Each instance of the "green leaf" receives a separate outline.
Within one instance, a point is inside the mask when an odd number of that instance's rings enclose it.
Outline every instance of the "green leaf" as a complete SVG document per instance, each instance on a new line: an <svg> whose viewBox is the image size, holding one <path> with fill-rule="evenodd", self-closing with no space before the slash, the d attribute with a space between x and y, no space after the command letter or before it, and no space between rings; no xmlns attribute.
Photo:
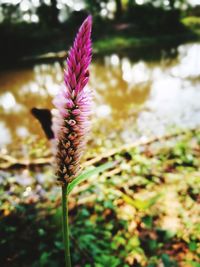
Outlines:
<svg viewBox="0 0 200 267"><path fill-rule="evenodd" d="M148 229L151 229L153 225L153 217L148 215L147 215L143 217L142 220L142 221Z"/></svg>
<svg viewBox="0 0 200 267"><path fill-rule="evenodd" d="M45 230L41 228L39 228L38 231L39 236L44 236L45 234Z"/></svg>
<svg viewBox="0 0 200 267"><path fill-rule="evenodd" d="M164 265L164 267L173 267L177 266L175 261L171 261L169 255L164 253L161 255L161 258Z"/></svg>
<svg viewBox="0 0 200 267"><path fill-rule="evenodd" d="M197 243L195 241L191 241L189 244L189 250L192 251L196 251L198 246L197 247Z"/></svg>
<svg viewBox="0 0 200 267"><path fill-rule="evenodd" d="M125 202L142 211L143 211L149 208L154 205L160 196L160 195L155 196L146 200L134 199L133 199L129 196L125 194L122 195L122 196Z"/></svg>
<svg viewBox="0 0 200 267"><path fill-rule="evenodd" d="M151 263L146 267L156 267L158 265L155 263Z"/></svg>
<svg viewBox="0 0 200 267"><path fill-rule="evenodd" d="M72 181L68 186L67 190L67 194L68 194L72 191L74 187L86 179L92 176L93 175L99 174L99 173L104 171L115 166L116 162L109 162L107 163L106 163L100 166L88 171L86 171L81 174Z"/></svg>
<svg viewBox="0 0 200 267"><path fill-rule="evenodd" d="M187 261L186 263L192 264L190 265L193 267L200 267L200 263L199 263L195 261Z"/></svg>
<svg viewBox="0 0 200 267"><path fill-rule="evenodd" d="M49 260L51 254L48 252L43 252L40 258L40 265L43 266L47 264Z"/></svg>
<svg viewBox="0 0 200 267"><path fill-rule="evenodd" d="M171 262L169 256L170 255L164 254L162 254L161 257L165 267L170 267Z"/></svg>

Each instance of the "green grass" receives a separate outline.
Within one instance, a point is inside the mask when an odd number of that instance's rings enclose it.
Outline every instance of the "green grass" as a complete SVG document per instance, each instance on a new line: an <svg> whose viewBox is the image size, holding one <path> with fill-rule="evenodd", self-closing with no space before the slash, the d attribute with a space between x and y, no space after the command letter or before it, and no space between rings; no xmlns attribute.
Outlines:
<svg viewBox="0 0 200 267"><path fill-rule="evenodd" d="M107 37L101 40L97 40L94 44L94 52L101 54L106 53L117 51L124 51L129 50L133 48L137 48L146 46L148 47L160 45L164 45L172 43L177 42L177 43L195 39L197 38L196 34L190 33L186 33L188 34L180 34L169 36L171 35L167 35L152 37L139 37L119 36L115 36Z"/></svg>
<svg viewBox="0 0 200 267"><path fill-rule="evenodd" d="M200 131L189 132L185 134L169 140L147 146L143 150L133 149L116 154L109 160L116 160L118 163L114 170L96 176L78 186L71 196L69 203L70 211L71 248L73 266L92 267L124 267L135 266L139 267L168 266L172 267L185 266L191 267L199 266L200 250L200 244L198 238L200 234L199 219L200 171ZM0 185L1 220L0 225L1 236L0 247L2 254L0 265L6 267L29 267L58 267L63 266L63 248L61 230L60 190L57 186L50 167L39 169L23 171L20 178L20 171L12 172L2 172L2 179ZM24 179L28 179L26 185L23 184Z"/></svg>
<svg viewBox="0 0 200 267"><path fill-rule="evenodd" d="M182 23L197 35L200 36L200 17L190 16L188 17L186 17L182 19Z"/></svg>

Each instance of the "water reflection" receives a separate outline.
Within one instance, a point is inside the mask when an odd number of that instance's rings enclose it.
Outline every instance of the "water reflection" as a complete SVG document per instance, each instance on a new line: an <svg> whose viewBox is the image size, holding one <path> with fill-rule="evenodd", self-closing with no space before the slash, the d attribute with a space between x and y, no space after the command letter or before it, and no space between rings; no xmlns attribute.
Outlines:
<svg viewBox="0 0 200 267"><path fill-rule="evenodd" d="M142 136L155 135L162 134L171 127L192 127L200 124L200 44L197 43L193 44L180 45L176 51L171 51L176 57L169 57L165 54L161 60L157 61L148 61L142 60L132 61L128 56L120 57L116 54L105 56L103 60L96 60L91 67L91 72L90 87L92 87L95 93L95 103L94 107L95 119L93 125L93 133L90 142L91 145L98 146L107 146L111 147L119 143L130 142ZM32 136L39 138L44 138L44 135L37 121L31 116L30 111L31 107L46 108L52 108L51 99L58 91L63 79L63 68L59 62L52 64L38 64L31 68L6 71L0 73L0 109L1 113L0 130L0 147L2 148L10 144L15 144L19 149L25 138Z"/></svg>
<svg viewBox="0 0 200 267"><path fill-rule="evenodd" d="M8 144L11 143L12 139L11 141L11 135L9 129L6 127L5 126L4 122L0 122L0 146L3 147L3 146Z"/></svg>
<svg viewBox="0 0 200 267"><path fill-rule="evenodd" d="M62 69L59 63L56 63L52 65L45 64L37 65L32 68L6 71L0 73L0 100L1 120L4 125L4 132L6 131L10 133L10 138L1 138L1 148L5 145L18 143L19 147L23 143L23 139L29 136L34 136L39 139L44 137L43 133L37 121L30 115L30 109L35 106L40 107L52 107L51 101L53 96L56 94L59 89L59 85L62 80Z"/></svg>
<svg viewBox="0 0 200 267"><path fill-rule="evenodd" d="M153 74L153 82L151 88L151 93L149 98L145 105L146 110L142 111L139 115L137 122L138 127L142 133L148 128L149 133L161 135L165 133L165 131L171 127L194 127L200 124L200 72L200 44L181 45L178 49L179 53L179 57L162 71L162 69L156 70Z"/></svg>
<svg viewBox="0 0 200 267"><path fill-rule="evenodd" d="M3 108L5 112L13 111L13 112L15 111L16 103L16 102L15 98L12 93L8 92L7 92L3 94L2 94L0 98L0 104L2 108ZM20 107L19 105L18 108Z"/></svg>
<svg viewBox="0 0 200 267"><path fill-rule="evenodd" d="M179 77L184 79L186 78L190 78L199 77L200 73L200 59L199 61L200 55L200 51L199 44L193 44L191 45L183 45L178 48L179 56L178 55L179 63L179 64L173 67L171 70L172 75L176 76L174 77Z"/></svg>

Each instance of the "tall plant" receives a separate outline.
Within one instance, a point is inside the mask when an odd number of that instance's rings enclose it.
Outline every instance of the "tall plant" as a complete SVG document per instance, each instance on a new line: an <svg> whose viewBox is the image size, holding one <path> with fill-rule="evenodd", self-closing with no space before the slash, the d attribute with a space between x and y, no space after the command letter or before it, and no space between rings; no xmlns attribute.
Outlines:
<svg viewBox="0 0 200 267"><path fill-rule="evenodd" d="M78 32L73 45L69 52L67 60L67 68L64 73L64 80L65 84L53 101L56 108L53 119L53 129L55 137L57 141L57 148L56 157L57 167L56 174L62 185L62 200L63 222L63 234L65 249L65 258L67 267L71 267L69 240L68 211L68 196L70 189L69 185L71 185L71 190L80 178L77 180L80 169L80 160L83 153L90 127L90 119L92 98L91 91L86 86L89 79L89 72L88 68L91 61L92 48L91 47L91 37L92 17L88 16L81 26Z"/></svg>
<svg viewBox="0 0 200 267"><path fill-rule="evenodd" d="M91 121L92 92L86 86L89 79L89 65L91 61L92 54L91 39L92 17L88 16L81 26L78 32L73 45L69 52L67 60L67 68L64 72L64 85L56 97L53 102L56 108L53 113L53 125L52 127L57 144L56 155L56 159L57 167L56 174L62 186L62 202L63 224L63 236L64 242L66 267L71 267L70 249L69 242L68 206L68 197L73 188L82 181L94 174L97 174L113 166L113 163L107 163L95 168L80 174L80 162L87 140L88 134L90 129Z"/></svg>

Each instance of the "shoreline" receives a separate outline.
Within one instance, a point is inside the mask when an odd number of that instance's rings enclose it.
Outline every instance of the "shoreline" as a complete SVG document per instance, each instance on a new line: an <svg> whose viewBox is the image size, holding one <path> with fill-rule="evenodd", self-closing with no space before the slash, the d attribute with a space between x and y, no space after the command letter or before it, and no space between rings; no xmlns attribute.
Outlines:
<svg viewBox="0 0 200 267"><path fill-rule="evenodd" d="M110 37L105 37L101 40L94 41L93 46L93 54L96 59L105 55L115 54L124 55L132 53L141 49L143 49L155 47L160 49L161 50L168 48L176 47L181 44L197 41L197 43L200 39L200 35L193 33L188 34L165 35L149 37L145 36L141 37L119 36L115 35ZM13 62L10 61L4 62L0 68L1 71L8 69L12 69L18 67L31 66L35 64L48 63L52 63L56 61L62 62L67 56L67 50L69 49L63 50L55 50L53 51L47 51L46 53L29 55L20 58ZM145 50L144 52L144 58L145 56ZM157 51L159 54L159 50Z"/></svg>

